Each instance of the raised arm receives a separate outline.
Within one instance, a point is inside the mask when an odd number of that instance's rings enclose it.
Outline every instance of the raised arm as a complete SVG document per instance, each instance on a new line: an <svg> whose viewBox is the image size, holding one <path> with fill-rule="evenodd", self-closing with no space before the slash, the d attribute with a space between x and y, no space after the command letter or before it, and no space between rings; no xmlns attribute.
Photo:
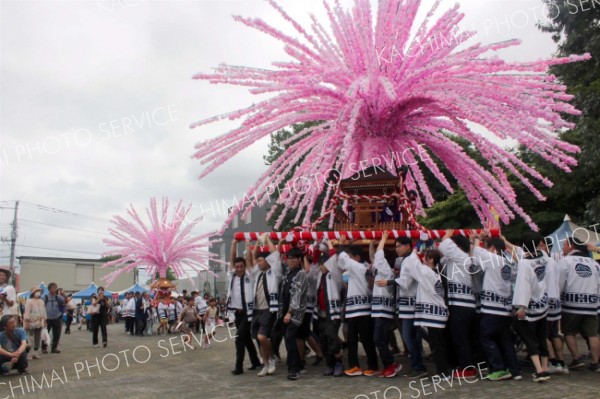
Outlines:
<svg viewBox="0 0 600 399"><path fill-rule="evenodd" d="M481 241L479 235L471 234L468 235L468 236L470 243L469 257L473 258L474 252L474 247L479 245Z"/></svg>
<svg viewBox="0 0 600 399"><path fill-rule="evenodd" d="M304 256L303 261L303 267L306 273L309 273L311 269L311 264L309 260L308 261L308 256Z"/></svg>
<svg viewBox="0 0 600 399"><path fill-rule="evenodd" d="M342 271L337 267L338 259L338 255L334 252L336 251L331 241L329 240L324 240L328 246L329 252L329 258L324 264L327 270L337 279L342 279Z"/></svg>
<svg viewBox="0 0 600 399"><path fill-rule="evenodd" d="M235 260L237 256L237 240L235 239L233 239L231 244L230 253L230 265L229 269L232 273L234 271L235 267L234 268L235 262Z"/></svg>
<svg viewBox="0 0 600 399"><path fill-rule="evenodd" d="M279 241L277 245L277 250L280 252L282 252L283 246L285 242L288 242L284 239L283 239L279 240Z"/></svg>
<svg viewBox="0 0 600 399"><path fill-rule="evenodd" d="M384 248L388 237L389 235L389 230L388 232L387 230L383 232L381 241L379 243L377 249L377 251L383 251Z"/></svg>
<svg viewBox="0 0 600 399"><path fill-rule="evenodd" d="M519 256L516 249L516 246L510 242L503 236L501 234L500 238L504 241L506 247L506 251L510 253L512 258L515 263L518 263L519 259Z"/></svg>
<svg viewBox="0 0 600 399"><path fill-rule="evenodd" d="M246 267L249 272L255 264L256 260L255 253L251 250L250 245L250 241L246 239L245 244L245 253ZM258 247L256 244L254 250Z"/></svg>
<svg viewBox="0 0 600 399"><path fill-rule="evenodd" d="M469 235L470 245L470 250L469 255L472 261L473 266L477 272L482 272L488 269L488 262L491 266L491 268L502 267L502 258L493 254L486 249L480 246L480 244L486 235L485 233L481 233L477 235L473 234Z"/></svg>
<svg viewBox="0 0 600 399"><path fill-rule="evenodd" d="M277 247L275 245L271 240L269 235L266 235L266 242L268 246L269 252L272 253L276 251L277 251Z"/></svg>
<svg viewBox="0 0 600 399"><path fill-rule="evenodd" d="M384 287L388 285L388 280L392 279L393 275L393 271L385 257L384 252L384 248L388 235L387 231L383 233L381 241L379 241L376 252L374 256L373 266L377 271L378 280L374 283L380 287ZM389 283L389 285L393 285L393 283Z"/></svg>
<svg viewBox="0 0 600 399"><path fill-rule="evenodd" d="M452 237L454 233L454 230L452 229L447 229L446 231L445 229L445 234L442 238L442 242L443 241Z"/></svg>
<svg viewBox="0 0 600 399"><path fill-rule="evenodd" d="M330 251L335 249L331 241L327 239L326 241L325 239L326 245L327 243L328 248Z"/></svg>
<svg viewBox="0 0 600 399"><path fill-rule="evenodd" d="M375 240L371 240L369 244L369 258L371 263L373 263L375 258L375 245L376 241Z"/></svg>
<svg viewBox="0 0 600 399"><path fill-rule="evenodd" d="M465 265L466 260L470 258L468 253L463 252L463 250L459 248L451 238L453 235L454 229L448 229L441 242L438 249L448 260L460 265Z"/></svg>

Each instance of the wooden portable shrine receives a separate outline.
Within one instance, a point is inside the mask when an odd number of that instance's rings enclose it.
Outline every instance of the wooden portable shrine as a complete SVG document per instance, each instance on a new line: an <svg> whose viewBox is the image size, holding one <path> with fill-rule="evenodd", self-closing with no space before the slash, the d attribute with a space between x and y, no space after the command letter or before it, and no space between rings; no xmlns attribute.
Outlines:
<svg viewBox="0 0 600 399"><path fill-rule="evenodd" d="M399 178L381 167L371 167L339 182L339 194L347 200L346 211L337 209L334 224L335 231L344 230L406 230L408 225L408 217L409 211L403 207L398 206L398 197L402 190L399 184Z"/></svg>
<svg viewBox="0 0 600 399"><path fill-rule="evenodd" d="M390 230L389 240L404 236L415 239L440 238L445 234L445 230L429 230L419 224L413 214L417 193L407 189L404 183L408 171L407 166L399 167L397 176L380 167L371 167L361 171L350 177L340 181L326 211L309 226L304 226L289 232L269 232L269 237L273 240L287 239L293 245L302 242L316 241L325 238L332 240L337 240L344 236L356 241L355 244L365 244L372 239L380 239L384 230ZM258 240L263 233L257 232L235 232L234 237L238 240ZM324 220L334 214L334 231L316 231L316 227ZM393 202L392 221L381 216L386 207L385 201ZM478 234L482 230L472 229L456 229L453 234L458 235ZM340 209L340 201L344 201L349 205L344 209ZM499 230L490 230L491 236L499 236ZM330 176L330 182L336 183L340 177Z"/></svg>

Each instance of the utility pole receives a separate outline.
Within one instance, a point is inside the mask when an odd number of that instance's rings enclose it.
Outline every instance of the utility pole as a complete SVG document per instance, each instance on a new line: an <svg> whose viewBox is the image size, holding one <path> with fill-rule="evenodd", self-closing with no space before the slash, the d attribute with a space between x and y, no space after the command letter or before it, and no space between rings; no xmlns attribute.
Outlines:
<svg viewBox="0 0 600 399"><path fill-rule="evenodd" d="M9 263L11 275L11 285L15 286L15 267L14 263L15 253L16 240L17 236L17 216L19 204L18 199L15 204L14 215L12 226L10 241L11 243L10 248L11 246L10 257L10 263Z"/></svg>

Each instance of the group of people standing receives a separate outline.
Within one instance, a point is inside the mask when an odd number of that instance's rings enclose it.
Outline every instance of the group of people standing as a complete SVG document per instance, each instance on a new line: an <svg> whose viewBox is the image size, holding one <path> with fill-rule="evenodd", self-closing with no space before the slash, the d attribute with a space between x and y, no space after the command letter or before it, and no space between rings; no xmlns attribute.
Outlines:
<svg viewBox="0 0 600 399"><path fill-rule="evenodd" d="M534 368L533 381L547 381L553 373L568 373L570 369L586 367L579 353L575 336L580 333L587 342L591 355L590 370L600 372L600 345L598 326L600 307L600 267L589 255L589 248L571 237L564 241L562 258L555 260L548 255L548 248L538 233L528 232L522 236L522 246L516 247L502 237L454 235L449 229L440 242L418 253L411 239L401 236L394 240L395 254L386 253L387 231L379 242L371 241L368 253L362 246L352 245L343 236L335 249L330 241L324 241L310 255L295 247L282 255L280 245L274 245L266 234L262 239L269 250L261 252L259 242L252 248L248 240L244 257L237 257L237 240L231 247L227 309L237 329L234 375L242 374L245 355L248 351L253 370L261 377L275 373L281 341L285 342L289 380L297 380L305 371L305 354L307 345L316 352L316 365L325 359L325 376L375 376L393 378L403 367L395 359L390 346L397 347L394 330L398 329L410 360L410 369L403 374L407 377L417 378L429 375L423 360L422 341L428 342L438 378L471 377L477 373L479 363L486 362L490 381L522 378L516 347L517 342L524 343ZM564 363L563 342L567 343L572 360L568 366ZM358 355L359 341L366 354L366 365L361 366ZM342 345L347 346L347 358L343 357ZM339 338L341 326L345 343Z"/></svg>
<svg viewBox="0 0 600 399"><path fill-rule="evenodd" d="M202 344L206 348L210 347L210 337L219 321L219 308L217 299L211 298L206 293L204 297L195 289L188 297L187 291L183 290L181 295L177 297L173 296L156 300L151 299L149 293L131 292L126 293L125 298L119 310L125 323L125 332L136 336L153 335L153 324L158 324L156 334L168 334L179 332L190 334L194 332L198 333L202 329L205 339ZM210 330L206 331L208 326Z"/></svg>
<svg viewBox="0 0 600 399"><path fill-rule="evenodd" d="M50 346L50 353L60 353L58 347L61 335L63 314L66 308L72 312L73 308L70 296L66 296L58 287L56 283L49 283L48 288L48 294L42 297L42 289L38 287L33 287L22 311L19 308L15 290L8 282L10 278L10 271L0 268L0 296L2 316L0 320L0 373L7 374L13 369L17 369L20 374L27 374L28 360L39 359L42 353L48 353L48 346ZM26 349L31 342L33 351L29 358ZM22 328L18 327L22 323ZM42 340L44 334L46 338Z"/></svg>
<svg viewBox="0 0 600 399"><path fill-rule="evenodd" d="M150 332L152 327L152 318L148 316L151 315L151 303L149 293L136 291L135 293L130 291L125 293L125 298L120 306L121 317L125 322L125 332L137 336L149 335L148 326L150 324Z"/></svg>

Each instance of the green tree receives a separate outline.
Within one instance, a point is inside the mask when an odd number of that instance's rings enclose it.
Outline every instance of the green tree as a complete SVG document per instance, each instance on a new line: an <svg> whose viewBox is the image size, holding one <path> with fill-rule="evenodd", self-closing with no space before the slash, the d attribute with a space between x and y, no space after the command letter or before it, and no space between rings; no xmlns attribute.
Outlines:
<svg viewBox="0 0 600 399"><path fill-rule="evenodd" d="M166 275L166 279L172 282L172 281L177 280L177 278L172 269L168 267ZM159 273L160 272L156 272L154 278L154 280L149 279L146 283L148 285L152 283L152 281L158 280L160 278Z"/></svg>
<svg viewBox="0 0 600 399"><path fill-rule="evenodd" d="M576 124L575 128L560 134L560 138L581 148L581 152L575 156L579 164L570 173L564 172L539 156L523 147L516 148L516 152L520 159L550 179L554 184L552 188L548 188L534 181L532 182L548 200L541 202L515 177L509 175L509 179L517 195L517 202L532 218L539 227L542 234L550 234L562 221L565 214L569 214L575 222L584 225L597 223L600 219L600 141L598 136L600 127L600 7L588 7L576 1L554 0L544 0L547 7L550 23L538 26L542 31L550 33L558 46L556 56L563 57L573 54L591 53L592 59L587 61L554 66L549 71L568 87L567 92L575 97L570 102L582 112L581 116L563 115L564 118ZM454 209L442 201L430 209L424 223L429 227L456 219L452 213ZM518 219L503 227L503 234L509 239L517 241L523 232L530 229L522 219ZM459 213L463 210L461 194L447 198Z"/></svg>
<svg viewBox="0 0 600 399"><path fill-rule="evenodd" d="M463 190L458 189L455 193L447 197L447 199L435 203L431 208L427 209L427 213L426 217L417 217L418 221L426 227L430 229L465 228L476 228L481 227L481 223L478 218L476 213L466 196Z"/></svg>
<svg viewBox="0 0 600 399"><path fill-rule="evenodd" d="M419 164L434 200L436 201L434 205L426 210L426 216L417 218L418 222L426 227L432 229L461 228L481 228L481 223L472 205L469 201L465 193L460 187L457 180L451 174L446 166L435 155L431 154L430 157L432 161L436 163L439 169L446 177L448 181L454 190L453 194L449 193L422 161ZM485 169L489 171L490 167L485 159L473 144L468 140L458 136L448 135L450 139L458 144L465 152L468 156Z"/></svg>
<svg viewBox="0 0 600 399"><path fill-rule="evenodd" d="M122 256L118 255L113 255L111 256L105 256L100 258L100 261L103 262L108 262L119 259Z"/></svg>
<svg viewBox="0 0 600 399"><path fill-rule="evenodd" d="M555 184L553 188L547 191L548 204L554 208L560 216L559 222L565 213L569 213L576 222L594 224L600 220L600 141L598 140L600 131L600 7L586 7L578 2L561 0L545 0L550 17L559 14L547 24L540 26L542 31L551 33L553 39L558 45L557 56L563 57L572 54L591 53L591 60L554 66L551 71L563 83L568 86L568 92L574 96L571 103L583 113L579 116L566 115L565 118L575 123L575 128L562 134L561 139L580 146L581 151L576 157L579 165L569 174L549 168Z"/></svg>

